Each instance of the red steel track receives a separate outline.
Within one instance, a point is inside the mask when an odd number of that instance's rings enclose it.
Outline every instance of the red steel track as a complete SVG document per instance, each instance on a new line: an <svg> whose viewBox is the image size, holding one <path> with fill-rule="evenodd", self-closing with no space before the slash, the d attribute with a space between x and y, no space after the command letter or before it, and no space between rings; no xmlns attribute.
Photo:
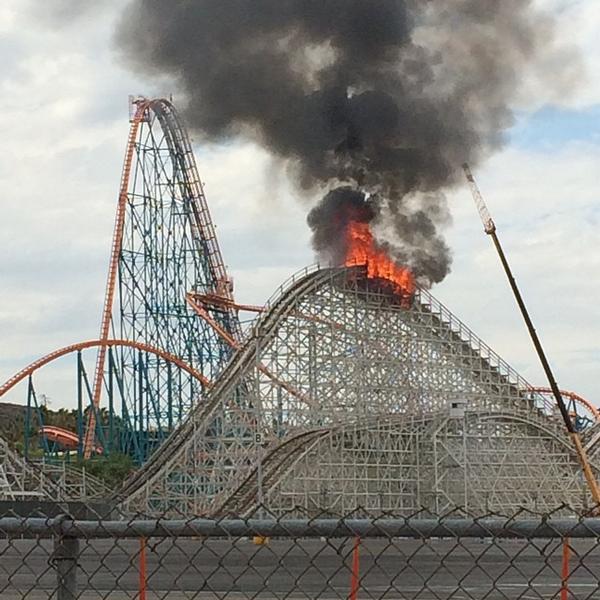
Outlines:
<svg viewBox="0 0 600 600"><path fill-rule="evenodd" d="M596 422L600 422L600 413L599 409L594 406L588 401L574 392L564 390L560 390L561 395L583 406L588 409L593 416ZM551 394L553 393L551 389L546 387L532 387L529 391L545 394Z"/></svg>
<svg viewBox="0 0 600 600"><path fill-rule="evenodd" d="M0 388L0 398L21 381L45 365L61 357L74 352L88 348L94 347L98 347L106 352L107 348L113 346L121 346L133 348L153 354L165 360L174 364L191 375L205 386L210 388L211 382L202 374L176 356L162 350L146 344L129 340L109 339L100 339L81 342L58 349L46 355L35 361L17 373L3 384Z"/></svg>
<svg viewBox="0 0 600 600"><path fill-rule="evenodd" d="M58 443L68 450L76 450L78 447L80 437L74 432L60 427L47 425L40 428L39 433L47 439ZM103 450L101 446L95 446L94 450L96 454L102 454Z"/></svg>
<svg viewBox="0 0 600 600"><path fill-rule="evenodd" d="M191 146L187 135L181 126L170 102L162 98L152 99L140 98L134 101L135 111L130 119L131 124L120 185L104 304L99 340L108 340L111 323L113 306L117 283L117 279L129 194L129 181L133 166L137 140L141 124L151 118L150 111L154 112L161 122L161 126L168 129L180 145L183 153L191 153ZM222 256L217 241L201 182L196 174L191 183L194 202L192 206L195 221L193 225L208 247L207 257L216 285L216 291L232 302L233 298ZM92 400L95 408L99 407L102 391L102 385L106 356L106 345L100 345L97 357L92 390ZM87 459L91 454L94 441L95 423L95 411L90 411L83 444L83 456ZM237 331L234 337L238 337L242 333Z"/></svg>
<svg viewBox="0 0 600 600"><path fill-rule="evenodd" d="M119 257L121 251L125 216L128 197L128 188L134 150L139 126L143 119L149 106L150 101L142 101L137 103L135 113L132 118L120 186L119 197L114 229L109 268L101 325L100 340L108 340L117 276ZM99 406L106 355L106 345L101 345L98 351L93 384L93 404L96 410ZM85 433L83 448L83 455L86 460L91 456L95 432L95 410L89 412L88 421Z"/></svg>

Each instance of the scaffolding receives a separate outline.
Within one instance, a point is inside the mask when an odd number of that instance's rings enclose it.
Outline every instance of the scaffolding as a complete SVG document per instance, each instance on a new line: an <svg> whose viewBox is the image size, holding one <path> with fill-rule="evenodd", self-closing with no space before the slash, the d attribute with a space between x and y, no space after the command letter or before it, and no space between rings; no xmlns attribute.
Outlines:
<svg viewBox="0 0 600 600"><path fill-rule="evenodd" d="M277 514L296 508L315 514L330 510L345 513L358 509L415 511L423 507L437 514L452 506L468 506L471 512L510 511L522 506L540 510L564 502L583 508L586 494L576 460L551 404L425 290L418 290L409 307L391 292L386 282L367 278L364 267L304 270L284 287L257 319L246 338L202 402L183 425L127 484L120 495L123 508L153 512L175 510L190 514L218 514L251 511L260 505Z"/></svg>
<svg viewBox="0 0 600 600"><path fill-rule="evenodd" d="M10 447L6 441L0 436L0 501L17 501L30 500L59 502L76 500L81 501L96 500L108 497L111 492L102 481L86 472L85 467L78 468L63 461L27 460Z"/></svg>

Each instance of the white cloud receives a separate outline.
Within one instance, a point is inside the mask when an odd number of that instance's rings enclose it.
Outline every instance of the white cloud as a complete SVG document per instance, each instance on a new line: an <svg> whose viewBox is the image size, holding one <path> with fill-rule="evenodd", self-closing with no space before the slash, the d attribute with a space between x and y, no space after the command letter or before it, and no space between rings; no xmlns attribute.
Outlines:
<svg viewBox="0 0 600 600"><path fill-rule="evenodd" d="M525 106L534 109L547 103L552 103L575 108L583 108L600 103L600 54L598 50L598 32L600 28L600 4L595 0L536 0L535 5L555 15L556 25L555 32L557 49L563 48L562 52L549 51L542 55L538 65L545 69L544 77L530 81L525 90L522 101ZM559 88L558 95L553 85L547 85L548 76L552 77L554 71L561 69L576 75L579 71L579 76L567 79L567 83ZM569 49L578 49L581 61L579 66L577 57L570 54Z"/></svg>
<svg viewBox="0 0 600 600"><path fill-rule="evenodd" d="M597 242L600 220L600 158L598 146L574 144L552 153L539 153L509 148L492 159L478 175L480 184L499 229L499 234L532 315L561 385L600 401L600 388L592 365L600 360L600 308L595 300L600 297L600 247ZM545 384L544 377L491 242L484 234L472 200L466 189L452 196L455 225L449 236L455 255L454 272L434 292L451 307L498 352L535 384Z"/></svg>

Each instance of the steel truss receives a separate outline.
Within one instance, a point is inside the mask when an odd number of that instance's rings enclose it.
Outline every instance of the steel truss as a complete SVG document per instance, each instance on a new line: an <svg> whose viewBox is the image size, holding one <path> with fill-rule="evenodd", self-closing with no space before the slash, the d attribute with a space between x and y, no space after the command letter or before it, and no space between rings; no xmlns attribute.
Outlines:
<svg viewBox="0 0 600 600"><path fill-rule="evenodd" d="M562 500L581 507L584 488L566 437L548 402L425 290L418 291L409 309L400 305L385 283L366 279L364 268L306 271L291 280L254 324L246 339L214 384L203 403L123 489L120 497L125 508L150 512L172 510L188 514L218 513L251 510L260 504L277 513L298 505L308 512L348 512L362 506L374 510L414 510L423 506L437 513L458 503L476 511L508 511L523 505L533 508L554 507Z"/></svg>
<svg viewBox="0 0 600 600"><path fill-rule="evenodd" d="M92 340L76 343L56 350L38 359L18 372L0 386L0 398L22 381L27 380L27 397L24 434L24 456L28 460L32 437L37 442L40 429L46 425L37 398L34 382L34 375L44 367L71 354L76 354L76 376L77 416L76 435L79 441L77 445L77 455L80 459L83 454L84 423L86 414L94 413L95 438L97 442L95 450L109 454L122 449L123 432L131 429L132 422L125 404L121 402L120 413L118 401L124 397L124 385L122 375L117 369L116 348L123 347L136 352L140 355L151 355L165 364L168 372L172 374L181 371L195 380L201 386L208 387L211 383L202 374L176 356L145 343L128 340L109 339L105 340ZM88 348L106 348L107 372L105 379L108 406L96 407L93 401L93 394L82 352ZM65 457L64 448L54 442L49 443L45 436L41 435L41 443L46 459L61 459Z"/></svg>
<svg viewBox="0 0 600 600"><path fill-rule="evenodd" d="M101 338L114 337L148 344L177 357L210 379L214 378L231 351L210 326L197 317L186 302L186 294L193 292L231 296L231 292L189 140L172 104L165 99L147 100L142 98L133 102L132 124L117 215ZM153 354L129 347L120 347L111 361L103 346L99 352L94 388L94 403L97 410L101 404L120 405L118 449L131 455L141 465L181 422L201 396L204 388L197 379ZM217 310L211 316L230 336L239 337L240 332L236 314L233 310ZM89 432L95 430L93 411L86 436L85 455L90 455L93 436ZM100 402L101 380L109 402ZM110 320L110 335L105 329Z"/></svg>
<svg viewBox="0 0 600 600"><path fill-rule="evenodd" d="M89 380L82 362L78 359L78 434L82 440L78 452L87 460L95 447L129 454L141 465L184 419L232 353L231 345L223 340L209 323L199 318L185 299L192 294L212 295L230 301L228 306L206 308L209 319L232 339L240 340L241 332L232 293L188 137L173 106L168 100L139 98L131 102L131 123L120 188L100 335L98 340L80 347L98 346L95 373ZM0 397L25 377L30 377L28 406L34 395L31 374L66 351L78 350L76 345L52 353L22 370L0 387ZM108 410L108 424L100 416L103 408ZM85 410L87 424L81 421Z"/></svg>

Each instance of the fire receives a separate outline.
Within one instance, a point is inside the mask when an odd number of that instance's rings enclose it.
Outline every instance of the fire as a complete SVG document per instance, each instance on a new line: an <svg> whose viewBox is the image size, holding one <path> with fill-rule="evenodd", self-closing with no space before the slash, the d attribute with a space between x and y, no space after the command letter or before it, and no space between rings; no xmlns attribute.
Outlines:
<svg viewBox="0 0 600 600"><path fill-rule="evenodd" d="M383 279L391 283L395 293L405 298L411 298L415 291L415 284L414 277L409 269L399 266L382 250L377 248L368 223L354 221L350 221L347 230L347 249L345 261L346 266L366 265L368 279Z"/></svg>

